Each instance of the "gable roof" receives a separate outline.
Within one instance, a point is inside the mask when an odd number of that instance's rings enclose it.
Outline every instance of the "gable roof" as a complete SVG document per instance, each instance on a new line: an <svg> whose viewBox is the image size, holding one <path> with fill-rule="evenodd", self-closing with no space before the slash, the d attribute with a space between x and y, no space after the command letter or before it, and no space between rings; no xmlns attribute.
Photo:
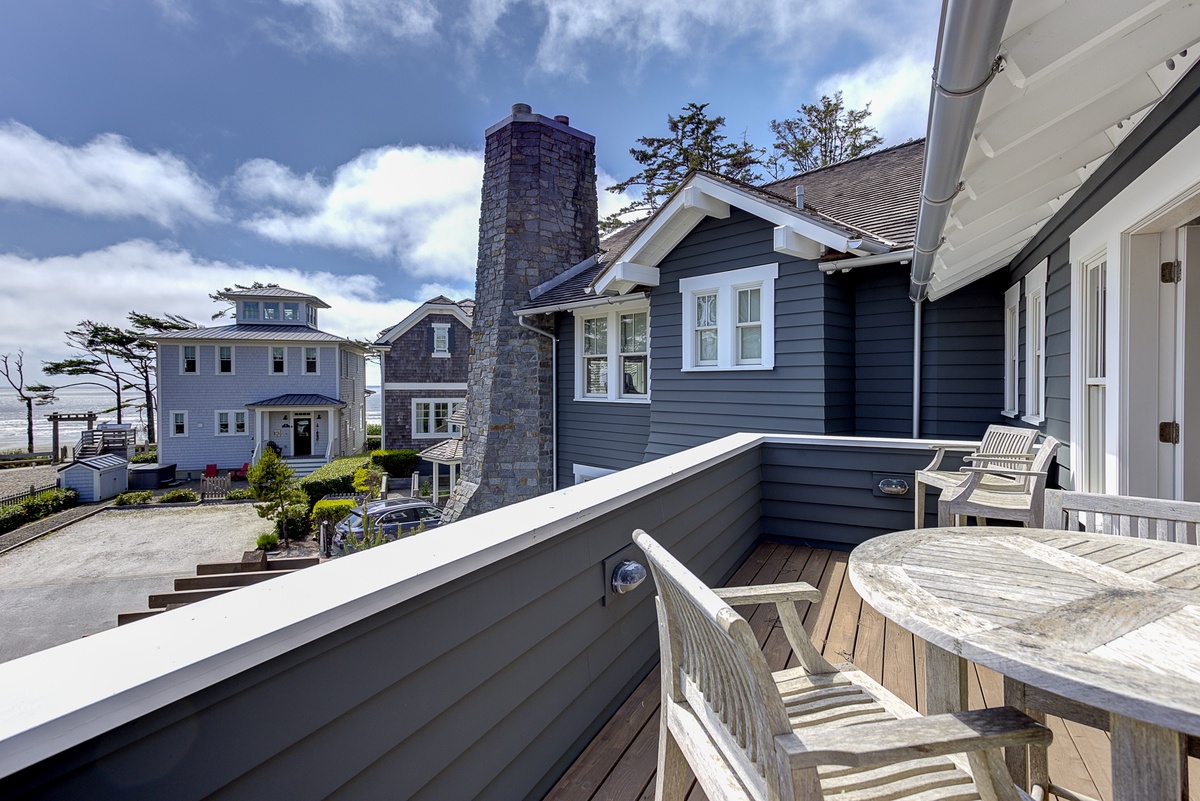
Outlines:
<svg viewBox="0 0 1200 801"><path fill-rule="evenodd" d="M233 301L258 298L282 298L304 300L311 306L318 308L330 308L328 304L313 295L280 287L261 287L223 291L217 294L217 297Z"/></svg>
<svg viewBox="0 0 1200 801"><path fill-rule="evenodd" d="M474 307L474 299L466 299L457 302L440 295L425 302L395 326L380 333L373 346L376 350L387 351L393 342L428 316L436 314L447 314L453 316L467 328L471 329Z"/></svg>
<svg viewBox="0 0 1200 801"><path fill-rule="evenodd" d="M938 83L930 116L928 153L910 295L937 299L992 272L1007 267L1141 122L1197 60L1195 44L1200 26L1200 7L1187 0L1107 0L1082 4L1057 0L1014 0L1006 12L989 11L982 3L971 9L969 0L949 0L953 10L980 14L973 24L944 28L938 51L947 62L934 65Z"/></svg>

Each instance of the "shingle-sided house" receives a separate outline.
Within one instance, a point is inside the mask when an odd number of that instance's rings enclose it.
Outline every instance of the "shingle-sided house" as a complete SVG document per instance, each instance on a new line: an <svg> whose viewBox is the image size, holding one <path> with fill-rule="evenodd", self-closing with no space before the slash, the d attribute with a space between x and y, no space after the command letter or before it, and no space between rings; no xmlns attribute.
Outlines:
<svg viewBox="0 0 1200 801"><path fill-rule="evenodd" d="M225 291L220 297L234 304L235 324L166 333L158 336L160 438L158 448L159 462L176 464L180 472L195 472L212 463L224 470L255 462L265 448L275 446L301 476L334 457L360 452L365 444L365 349L352 341L318 329L318 313L329 305L313 295L277 287Z"/></svg>
<svg viewBox="0 0 1200 801"><path fill-rule="evenodd" d="M534 313L529 292L598 253L594 220L579 212L579 235L542 274L516 286L484 338L478 308L471 339L493 365L513 340L537 379L526 386L508 361L502 391L468 396L467 444L478 452L509 448L518 418L556 409L590 417L594 439L628 443L606 467L626 469L571 487L567 466L605 453L596 442L566 454L567 437L545 439L547 465L558 442L560 489L449 524L434 537L411 537L0 665L0 796L7 798L288 798L541 799L639 798L653 787L653 704L621 707L658 664L657 622L651 583L617 596L608 581L637 527L648 530L709 585L765 571L807 580L810 566L754 550L800 540L849 544L912 525L912 499L881 494L879 475L910 473L928 461L929 432L972 433L991 420L1021 422L1068 441L1058 479L1092 490L1196 498L1196 329L1195 232L1200 215L1200 72L1195 67L1200 7L1186 0L1098 0L1094 2L946 0L910 265L869 261L903 256L904 240L823 208L805 177L806 211L783 195L696 177L664 212L676 233L648 224L586 281L619 314L601 337L595 324L580 359L611 359L607 369L563 357L601 305ZM510 141L584 151L574 172L595 174L583 134L522 107L490 133L489 149ZM554 790L578 755L621 750L622 742L592 739L618 711L639 733L624 753L645 758L638 777L584 771ZM1154 726L1135 726L1133 736L1175 743L1180 756L1199 733L1194 672L1183 660L1190 649L1164 646L1164 672L1180 681L1179 703L1193 706L1170 741ZM480 275L495 271L494 255L539 244L486 222L525 212L486 192ZM852 599L846 616L865 623L826 655L880 651L902 632ZM743 432L692 444L744 409L758 426L794 426L798 433ZM778 644L774 612L752 616L769 649ZM768 368L765 290L773 292L773 366ZM647 309L648 355L620 344L641 345L637 302ZM789 398L733 396L738 380ZM827 596L857 594L840 579L819 587ZM1095 750L1080 753L1095 774L1108 772ZM793 372L775 388L761 376L782 368ZM830 266L812 242L847 256ZM1044 597L1051 608L1074 597L1064 589ZM540 462L507 468L541 478ZM1074 724L1055 729L1056 746L1073 736ZM545 185L572 171L551 166ZM1130 545L1127 559L1154 571ZM335 692L312 692L345 675Z"/></svg>
<svg viewBox="0 0 1200 801"><path fill-rule="evenodd" d="M450 437L448 419L465 398L473 304L471 300L454 301L441 295L424 303L396 325L380 334L372 348L381 353L382 407L382 446L386 449L423 449Z"/></svg>

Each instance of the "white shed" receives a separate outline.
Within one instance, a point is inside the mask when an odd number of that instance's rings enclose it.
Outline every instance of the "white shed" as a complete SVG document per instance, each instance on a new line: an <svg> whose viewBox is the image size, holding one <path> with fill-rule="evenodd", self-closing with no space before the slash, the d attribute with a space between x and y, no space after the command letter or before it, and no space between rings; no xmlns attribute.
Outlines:
<svg viewBox="0 0 1200 801"><path fill-rule="evenodd" d="M59 468L59 485L64 488L74 488L79 494L81 502L93 502L114 497L126 491L128 484L128 460L112 454L102 454L83 458Z"/></svg>

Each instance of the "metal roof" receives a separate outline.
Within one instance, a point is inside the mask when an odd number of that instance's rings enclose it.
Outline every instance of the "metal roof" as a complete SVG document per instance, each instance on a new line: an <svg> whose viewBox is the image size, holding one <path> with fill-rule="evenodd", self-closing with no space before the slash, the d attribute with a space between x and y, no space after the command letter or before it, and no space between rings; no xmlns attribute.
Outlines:
<svg viewBox="0 0 1200 801"><path fill-rule="evenodd" d="M128 460L114 454L102 454L98 455L80 458L75 463L66 465L59 468L59 472L74 465L79 464L98 471L122 467L128 464Z"/></svg>
<svg viewBox="0 0 1200 801"><path fill-rule="evenodd" d="M329 308L329 305L317 297L313 295L280 287L264 287L260 288L250 288L226 291L219 293L218 297L234 300L252 299L261 297L268 298L288 298L306 300L308 304L317 308Z"/></svg>
<svg viewBox="0 0 1200 801"><path fill-rule="evenodd" d="M285 407L308 406L314 407L345 406L345 402L323 395L314 393L296 394L280 395L260 401L246 404L247 407Z"/></svg>
<svg viewBox="0 0 1200 801"><path fill-rule="evenodd" d="M304 325L254 324L241 323L227 326L193 329L157 334L150 338L157 341L166 340L188 341L199 340L289 341L308 342L333 342L349 344L355 344L350 340Z"/></svg>

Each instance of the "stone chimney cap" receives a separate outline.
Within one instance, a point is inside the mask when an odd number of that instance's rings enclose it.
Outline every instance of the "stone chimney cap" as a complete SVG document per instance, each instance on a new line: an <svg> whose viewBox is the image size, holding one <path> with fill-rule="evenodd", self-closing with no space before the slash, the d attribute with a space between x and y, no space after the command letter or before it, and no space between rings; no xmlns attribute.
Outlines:
<svg viewBox="0 0 1200 801"><path fill-rule="evenodd" d="M497 131L514 122L529 123L536 123L558 129L573 136L593 144L596 138L592 135L574 128L570 126L569 117L565 115L558 115L552 118L533 113L530 105L523 103L514 103L511 107L511 115L489 127L485 132L485 137L489 137Z"/></svg>
<svg viewBox="0 0 1200 801"><path fill-rule="evenodd" d="M569 116L565 115L556 115L553 119L557 122L561 123L565 125L569 125L570 121Z"/></svg>
<svg viewBox="0 0 1200 801"><path fill-rule="evenodd" d="M529 104L521 103L516 103L512 105L511 110L512 114L528 114L532 113L532 109Z"/></svg>

